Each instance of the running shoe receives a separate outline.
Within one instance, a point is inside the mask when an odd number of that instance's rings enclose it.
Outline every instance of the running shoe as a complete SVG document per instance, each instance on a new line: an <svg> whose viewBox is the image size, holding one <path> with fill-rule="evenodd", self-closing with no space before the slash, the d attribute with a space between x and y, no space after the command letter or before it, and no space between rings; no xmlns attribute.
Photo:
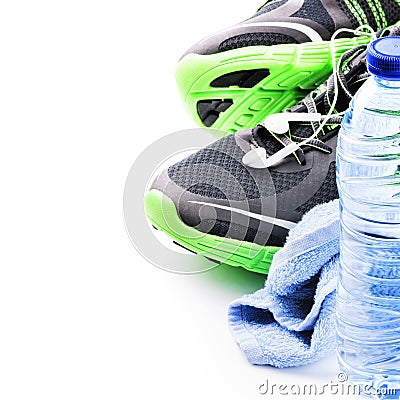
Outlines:
<svg viewBox="0 0 400 400"><path fill-rule="evenodd" d="M327 79L332 72L331 37L340 28L356 29L363 25L368 25L376 31L400 21L400 3L396 0L276 0L265 3L253 17L204 39L188 50L178 64L176 74L177 83L186 107L198 124L231 132L253 127L264 119L267 115L280 112L304 98L306 94ZM346 51L358 45L367 43L371 38L366 35L358 35L352 39L341 36L333 41L337 60Z"/></svg>
<svg viewBox="0 0 400 400"><path fill-rule="evenodd" d="M366 45L360 45L345 53L339 63L336 76L338 84L335 91L335 77L333 73L327 81L286 112L268 117L268 123L224 137L165 170L156 178L145 198L145 209L148 220L154 227L167 233L177 244L218 262L266 274L275 253L284 244L288 231L310 210L315 206L338 198L335 174L336 142L343 112L348 108L349 101L368 76L365 59ZM266 169L256 164L267 161L283 149L292 151L293 144L299 146L276 164ZM288 120L288 130L280 132L276 127L270 128L277 116ZM326 123L318 135L314 135L319 128L322 119L326 119ZM335 112L327 119L326 115L331 107ZM300 145L303 140L315 136L305 145ZM400 33L399 28L394 28L391 33Z"/></svg>

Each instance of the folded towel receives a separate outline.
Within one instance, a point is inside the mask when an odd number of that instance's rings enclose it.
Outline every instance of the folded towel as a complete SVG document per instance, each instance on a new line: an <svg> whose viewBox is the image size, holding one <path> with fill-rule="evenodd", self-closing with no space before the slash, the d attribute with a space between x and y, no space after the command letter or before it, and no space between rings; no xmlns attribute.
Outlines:
<svg viewBox="0 0 400 400"><path fill-rule="evenodd" d="M282 368L304 365L319 360L333 351L335 347L335 294L339 255L339 210L338 199L329 203L318 206L309 211L297 225L290 231L284 247L275 254L266 283L264 288L251 295L247 295L229 305L228 315L230 328L236 341L251 364L270 365Z"/></svg>

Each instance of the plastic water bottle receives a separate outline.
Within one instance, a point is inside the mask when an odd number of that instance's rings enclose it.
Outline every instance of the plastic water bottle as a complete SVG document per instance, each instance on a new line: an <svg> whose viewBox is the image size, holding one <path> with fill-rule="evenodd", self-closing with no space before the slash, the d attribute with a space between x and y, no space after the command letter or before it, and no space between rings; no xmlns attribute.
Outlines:
<svg viewBox="0 0 400 400"><path fill-rule="evenodd" d="M382 398L400 399L400 37L383 37L371 43L367 51L367 64L371 76L363 85L353 99L343 121L338 140L337 165L337 180L340 198L341 235L340 242L340 262L337 301L338 358L340 368L348 377L349 381L361 388L361 393L370 398Z"/></svg>

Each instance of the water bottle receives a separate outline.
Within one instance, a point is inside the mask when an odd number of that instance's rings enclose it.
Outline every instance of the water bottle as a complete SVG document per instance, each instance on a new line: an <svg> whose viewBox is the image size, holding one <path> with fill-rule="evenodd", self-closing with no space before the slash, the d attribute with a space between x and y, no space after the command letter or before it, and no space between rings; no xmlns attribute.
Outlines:
<svg viewBox="0 0 400 400"><path fill-rule="evenodd" d="M351 382L360 388L360 392L370 398L382 398L400 399L400 37L391 36L378 39L371 43L367 50L367 65L371 75L355 95L344 117L338 139L337 164L337 178L340 200L340 222L341 226L339 278L337 292L337 321L338 343L337 349L339 366Z"/></svg>

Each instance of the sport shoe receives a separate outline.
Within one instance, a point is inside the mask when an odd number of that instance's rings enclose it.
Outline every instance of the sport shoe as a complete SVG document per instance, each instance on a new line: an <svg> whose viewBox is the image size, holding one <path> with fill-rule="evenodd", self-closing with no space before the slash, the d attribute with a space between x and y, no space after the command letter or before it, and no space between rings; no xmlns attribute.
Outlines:
<svg viewBox="0 0 400 400"><path fill-rule="evenodd" d="M280 114L298 122L289 122L289 131L285 134L275 134L262 125L222 138L162 172L154 182L145 197L145 208L148 220L156 227L171 236L175 242L188 249L212 259L233 266L241 266L254 272L267 273L274 254L283 244L289 230L301 219L304 214L315 206L338 198L335 175L336 142L341 120L341 113L347 109L351 97L368 77L365 60L366 44L345 52L339 63L337 77L339 81L335 113L329 119L319 135L274 166L267 168L256 168L257 159L252 161L251 153L263 153L266 160L280 150L311 137L319 126L319 121L304 122L311 117L321 120L331 106L335 95L333 75L319 88L305 97L303 101L292 107L287 114ZM392 34L399 32L399 28L393 28Z"/></svg>
<svg viewBox="0 0 400 400"><path fill-rule="evenodd" d="M264 4L252 18L204 39L188 50L178 64L176 75L177 82L186 107L199 124L231 132L253 127L264 119L267 115L280 112L304 98L306 94L324 81L332 73L330 45L329 41L336 30L343 28L354 29L366 23L376 31L400 21L400 6L397 0L275 0ZM337 58L349 49L361 44L365 44L371 39L367 36L358 36L353 39L336 39L334 43Z"/></svg>

